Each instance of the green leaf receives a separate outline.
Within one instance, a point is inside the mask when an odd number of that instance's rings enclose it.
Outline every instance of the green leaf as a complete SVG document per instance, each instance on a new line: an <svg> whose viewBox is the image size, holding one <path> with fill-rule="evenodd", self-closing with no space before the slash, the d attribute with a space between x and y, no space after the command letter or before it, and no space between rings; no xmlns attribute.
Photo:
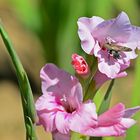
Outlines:
<svg viewBox="0 0 140 140"><path fill-rule="evenodd" d="M80 134L75 132L71 132L71 140L80 140L81 135Z"/></svg>
<svg viewBox="0 0 140 140"><path fill-rule="evenodd" d="M140 55L136 61L135 74L135 80L133 84L134 86L133 93L131 93L131 106L136 106L140 104L140 87L139 89L140 83ZM129 129L126 136L126 140L128 140L137 139L138 137L138 136L140 129L137 124L136 125ZM134 117L134 119L138 120L140 115L140 112L138 112Z"/></svg>
<svg viewBox="0 0 140 140"><path fill-rule="evenodd" d="M100 90L98 90L93 100L93 102L94 102L96 106L96 110L99 110L99 108L103 99L103 95L104 96L102 93L104 92Z"/></svg>
<svg viewBox="0 0 140 140"><path fill-rule="evenodd" d="M115 79L114 79L111 81L106 93L102 102L99 109L98 114L101 114L107 110L108 110L110 103L112 95L112 92L111 91L113 87Z"/></svg>
<svg viewBox="0 0 140 140"><path fill-rule="evenodd" d="M103 140L114 140L116 138L112 137L104 137Z"/></svg>
<svg viewBox="0 0 140 140"><path fill-rule="evenodd" d="M73 132L71 132L71 140L89 140L89 137L88 136L84 136L79 133Z"/></svg>
<svg viewBox="0 0 140 140"><path fill-rule="evenodd" d="M90 139L88 140L102 140L102 137L90 137Z"/></svg>
<svg viewBox="0 0 140 140"><path fill-rule="evenodd" d="M21 93L22 105L24 114L24 118L26 130L26 140L37 140L37 139L34 126L36 113L35 110L34 102L32 92L28 78L26 73L19 59L19 58L16 53L8 36L3 27L1 23L0 24L0 33L7 50L10 56L12 61L15 68L16 74L18 79L20 91Z"/></svg>

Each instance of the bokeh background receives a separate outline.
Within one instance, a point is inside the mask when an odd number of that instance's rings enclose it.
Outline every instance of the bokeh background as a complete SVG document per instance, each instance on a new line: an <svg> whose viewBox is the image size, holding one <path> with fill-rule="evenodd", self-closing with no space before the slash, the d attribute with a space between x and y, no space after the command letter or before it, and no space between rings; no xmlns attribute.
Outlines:
<svg viewBox="0 0 140 140"><path fill-rule="evenodd" d="M76 24L78 18L84 16L92 17L93 15L100 16L106 19L112 18L117 16L121 11L125 11L128 15L130 19L132 24L136 25L140 25L140 0L69 0L71 1L63 0L0 0L0 19L3 23L9 35L29 77L34 95L35 99L41 94L39 72L42 66L46 63L50 62L55 64L69 72L73 73L71 65L71 54L75 52L80 54L84 54L80 47L80 41L77 34L77 22ZM21 104L20 95L15 74L12 65L1 38L0 39L0 140L25 140L25 131L23 121L23 117ZM127 107L129 107L140 104L140 90L139 86L140 82L140 58L138 57L136 61L133 61L131 67L127 71L129 75L125 78L121 79L117 79L115 85L113 89L113 96L111 104L112 106L116 103L121 102L125 103ZM140 112L135 118L139 120L137 125L129 130L127 137L117 138L105 138L105 140L140 140ZM45 132L42 127L37 127L38 136L40 140L51 140L51 135ZM105 93L108 83L108 81L102 88L99 92L99 94ZM102 98L97 97L100 101Z"/></svg>

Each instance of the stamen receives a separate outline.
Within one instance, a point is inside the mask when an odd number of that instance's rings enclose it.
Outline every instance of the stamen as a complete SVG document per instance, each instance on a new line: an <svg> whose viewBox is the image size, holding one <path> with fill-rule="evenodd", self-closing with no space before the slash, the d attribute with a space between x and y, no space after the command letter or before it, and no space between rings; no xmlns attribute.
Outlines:
<svg viewBox="0 0 140 140"><path fill-rule="evenodd" d="M67 100L65 95L62 96L64 97L59 100L62 101L66 102Z"/></svg>
<svg viewBox="0 0 140 140"><path fill-rule="evenodd" d="M106 43L111 44L111 43L115 43L116 41L112 39L112 38L108 36L108 37L105 38L106 42Z"/></svg>

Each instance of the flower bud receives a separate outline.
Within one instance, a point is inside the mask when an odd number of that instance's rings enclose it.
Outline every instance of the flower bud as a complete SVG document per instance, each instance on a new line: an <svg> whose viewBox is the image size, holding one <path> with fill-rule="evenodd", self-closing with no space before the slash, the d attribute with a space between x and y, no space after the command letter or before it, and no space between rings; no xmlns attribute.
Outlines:
<svg viewBox="0 0 140 140"><path fill-rule="evenodd" d="M87 63L83 57L77 54L72 54L72 61L71 65L72 63L74 70L75 68L76 73L78 73L80 75L87 76L89 73L89 67Z"/></svg>

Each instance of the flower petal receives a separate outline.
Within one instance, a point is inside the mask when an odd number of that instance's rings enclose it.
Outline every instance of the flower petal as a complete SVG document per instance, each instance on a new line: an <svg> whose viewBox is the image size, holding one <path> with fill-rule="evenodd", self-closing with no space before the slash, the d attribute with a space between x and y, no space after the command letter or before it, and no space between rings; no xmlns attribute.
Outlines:
<svg viewBox="0 0 140 140"><path fill-rule="evenodd" d="M132 28L128 17L126 13L125 12L121 12L116 19L108 20L101 23L97 26L93 32L94 37L97 38L98 41L102 42L106 41L104 40L106 37L110 37L114 40L118 42L127 42L128 39L130 35Z"/></svg>
<svg viewBox="0 0 140 140"><path fill-rule="evenodd" d="M66 99L73 108L75 108L82 102L83 98L82 89L81 85L76 77L73 76L63 70L60 69L55 66L56 65L50 64L46 64L42 69L40 73L42 81L42 88L43 94L50 94L54 96L58 99L60 100L66 98Z"/></svg>
<svg viewBox="0 0 140 140"><path fill-rule="evenodd" d="M124 72L121 72L117 74L115 78L121 78L127 76L127 74L124 70Z"/></svg>
<svg viewBox="0 0 140 140"><path fill-rule="evenodd" d="M95 127L96 125L97 127L97 119L96 108L94 104L95 103L89 102L86 103L81 105L79 109L80 110L78 110L72 114L70 128L71 130L79 133L85 133L83 132L91 126Z"/></svg>
<svg viewBox="0 0 140 140"><path fill-rule="evenodd" d="M63 134L57 131L52 133L53 140L70 140L70 134Z"/></svg>
<svg viewBox="0 0 140 140"><path fill-rule="evenodd" d="M135 50L130 51L132 52L123 52L125 55L125 57L123 57L123 60L127 62L128 61L130 61L130 59L135 59L137 57L137 53L136 55Z"/></svg>
<svg viewBox="0 0 140 140"><path fill-rule="evenodd" d="M59 132L63 134L68 134L69 132L69 128L70 130L69 126L70 120L70 114L66 112L64 112L58 111L56 115L55 121L56 127Z"/></svg>
<svg viewBox="0 0 140 140"><path fill-rule="evenodd" d="M96 127L92 127L88 129L85 131L84 132L85 135L93 136L97 137L110 136L121 136L125 135L126 130L130 127L135 124L135 120L128 118L123 118L125 109L123 104L120 103L118 104L114 107L106 112L99 116L98 121L98 126Z"/></svg>
<svg viewBox="0 0 140 140"><path fill-rule="evenodd" d="M113 78L112 79L116 77L116 75L120 72L121 68L119 64L120 63L114 62L112 61L111 63L111 59L109 62L101 61L99 59L98 67L99 71L104 74L106 74L109 78Z"/></svg>
<svg viewBox="0 0 140 140"><path fill-rule="evenodd" d="M59 110L57 109L61 110L64 110L64 108L59 104L58 103L56 100L56 98L57 97L46 94L42 94L44 95L40 96L38 100L37 100L35 104L36 108L37 111L41 111L44 110L48 111L53 110Z"/></svg>
<svg viewBox="0 0 140 140"><path fill-rule="evenodd" d="M133 119L122 119L122 120L121 122L114 125L102 127L102 126L100 127L87 129L84 134L90 136L98 137L113 136L124 136L127 129L136 123L135 122Z"/></svg>
<svg viewBox="0 0 140 140"><path fill-rule="evenodd" d="M131 34L127 42L127 44L129 47L130 48L135 49L136 48L140 49L140 27L132 26L132 29Z"/></svg>
<svg viewBox="0 0 140 140"><path fill-rule="evenodd" d="M121 122L120 123L124 128L125 130L129 128L136 123L136 121L130 118L122 118Z"/></svg>
<svg viewBox="0 0 140 140"><path fill-rule="evenodd" d="M48 90L49 87L57 84L58 83L58 79L54 76L57 75L57 69L55 65L51 64L48 64L46 65L41 69L40 74L41 82L42 86L42 90L43 94L48 94L49 91Z"/></svg>
<svg viewBox="0 0 140 140"><path fill-rule="evenodd" d="M37 113L39 120L38 124L43 126L45 130L45 131L50 132L54 131L55 129L56 131L55 120L56 112L50 112L46 113L45 111L43 112L38 112L37 110Z"/></svg>
<svg viewBox="0 0 140 140"><path fill-rule="evenodd" d="M136 106L138 107L129 108L125 110L125 113L123 117L125 118L129 118L133 116L136 112L140 110L140 106Z"/></svg>
<svg viewBox="0 0 140 140"><path fill-rule="evenodd" d="M97 25L103 21L103 19L99 17L86 18L84 17L82 18L80 18L77 23L78 23L78 34L80 38L81 42L82 48L87 54L91 54L92 56L94 47L96 44L96 43L93 37L92 36L92 31Z"/></svg>
<svg viewBox="0 0 140 140"><path fill-rule="evenodd" d="M103 22L105 20L103 18L96 16L94 16L90 18L84 17L78 19L78 22L80 22L86 26L88 30L92 33L92 32L96 26Z"/></svg>
<svg viewBox="0 0 140 140"><path fill-rule="evenodd" d="M114 125L120 122L120 121L124 114L125 108L123 104L121 103L120 103L116 105L112 108L100 115L98 119L98 125L101 126L105 126Z"/></svg>
<svg viewBox="0 0 140 140"><path fill-rule="evenodd" d="M114 129L114 126L111 126L107 127L103 127L91 128L87 130L86 129L85 135L97 137L113 136L118 136L118 132ZM122 136L124 133L123 131Z"/></svg>
<svg viewBox="0 0 140 140"><path fill-rule="evenodd" d="M96 85L96 89L100 88L106 81L110 80L112 79L106 76L106 75L102 73L98 70L97 71L95 74L94 79ZM121 72L117 74L116 77L113 78L119 78L127 76L127 73L125 72Z"/></svg>
<svg viewBox="0 0 140 140"><path fill-rule="evenodd" d="M94 77L94 80L96 85L96 89L100 88L102 84L103 85L107 80L110 80L110 78L108 78L105 74L101 73L98 69Z"/></svg>

